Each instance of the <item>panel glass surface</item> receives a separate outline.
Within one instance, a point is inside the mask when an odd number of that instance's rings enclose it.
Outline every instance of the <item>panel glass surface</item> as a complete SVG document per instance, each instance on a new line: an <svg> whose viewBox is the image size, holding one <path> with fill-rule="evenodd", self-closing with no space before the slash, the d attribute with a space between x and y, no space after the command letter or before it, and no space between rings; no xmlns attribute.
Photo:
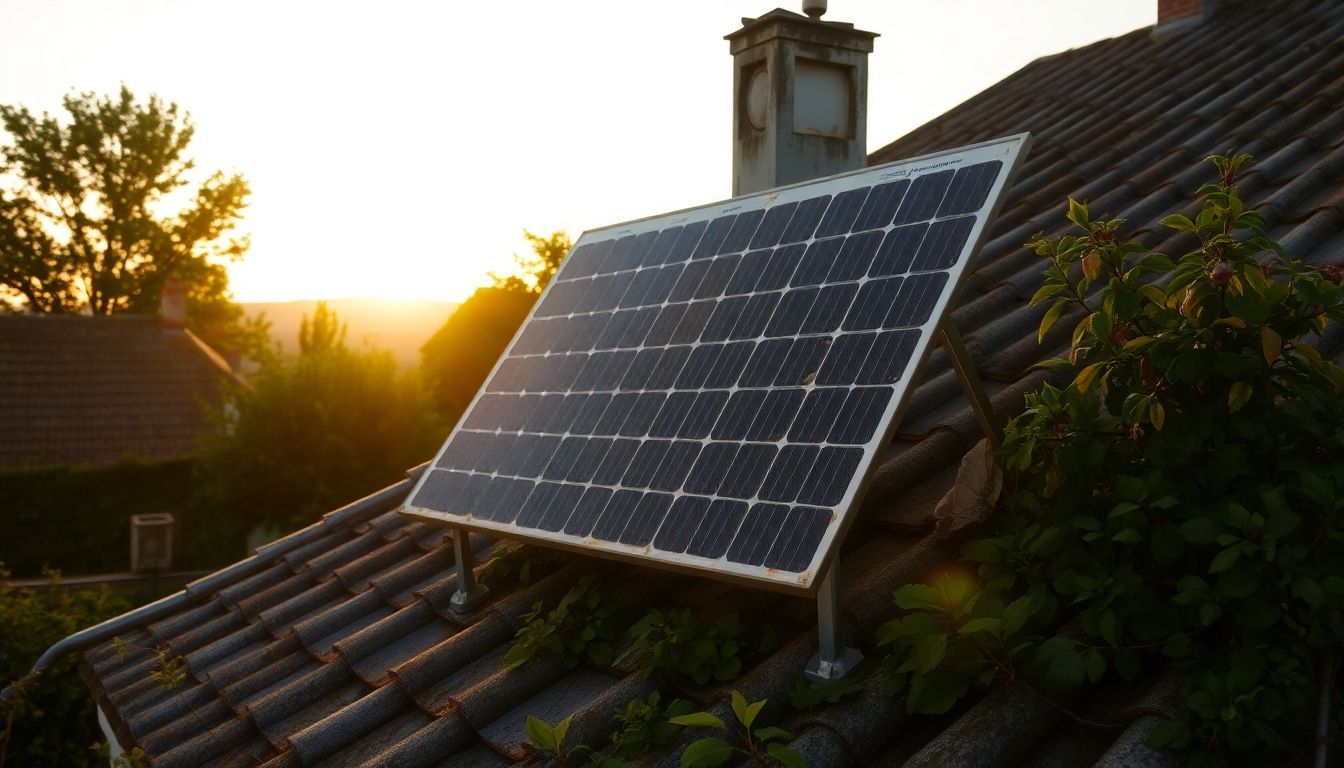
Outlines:
<svg viewBox="0 0 1344 768"><path fill-rule="evenodd" d="M877 454L892 430L932 338L1027 143L1023 135L594 231L582 236L402 510L407 514L560 546L791 589L809 589L844 531Z"/></svg>

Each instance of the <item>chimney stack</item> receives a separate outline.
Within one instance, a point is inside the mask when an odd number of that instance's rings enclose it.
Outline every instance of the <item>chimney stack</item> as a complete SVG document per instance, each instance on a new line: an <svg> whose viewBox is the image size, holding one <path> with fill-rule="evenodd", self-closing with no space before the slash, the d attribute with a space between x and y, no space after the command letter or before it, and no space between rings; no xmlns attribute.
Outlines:
<svg viewBox="0 0 1344 768"><path fill-rule="evenodd" d="M174 275L167 278L162 288L160 310L160 325L166 328L178 329L185 328L186 322L186 287L178 277Z"/></svg>
<svg viewBox="0 0 1344 768"><path fill-rule="evenodd" d="M867 57L878 34L855 29L852 24L819 20L826 6L818 0L804 0L804 9L812 18L776 8L758 19L744 18L742 28L726 36L734 62L733 195L737 196L859 168L866 164Z"/></svg>
<svg viewBox="0 0 1344 768"><path fill-rule="evenodd" d="M1217 0L1158 0L1158 18L1152 34L1156 36L1185 29L1199 25L1213 15Z"/></svg>

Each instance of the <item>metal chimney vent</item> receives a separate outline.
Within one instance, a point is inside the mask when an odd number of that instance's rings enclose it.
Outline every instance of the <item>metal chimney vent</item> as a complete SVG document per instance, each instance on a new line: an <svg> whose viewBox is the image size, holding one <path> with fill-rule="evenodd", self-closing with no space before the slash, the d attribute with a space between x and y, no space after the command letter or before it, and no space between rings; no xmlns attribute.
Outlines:
<svg viewBox="0 0 1344 768"><path fill-rule="evenodd" d="M168 571L172 564L172 546L175 520L171 512L131 515L131 572Z"/></svg>

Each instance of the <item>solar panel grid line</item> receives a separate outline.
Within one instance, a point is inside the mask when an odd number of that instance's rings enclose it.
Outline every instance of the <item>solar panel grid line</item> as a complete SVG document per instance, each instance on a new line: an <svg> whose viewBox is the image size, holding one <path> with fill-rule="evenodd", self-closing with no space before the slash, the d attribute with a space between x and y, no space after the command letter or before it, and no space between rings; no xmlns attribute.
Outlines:
<svg viewBox="0 0 1344 768"><path fill-rule="evenodd" d="M793 592L813 589L850 522L878 452L889 440L937 329L1028 142L1024 135L584 233L403 508L406 514L601 555Z"/></svg>

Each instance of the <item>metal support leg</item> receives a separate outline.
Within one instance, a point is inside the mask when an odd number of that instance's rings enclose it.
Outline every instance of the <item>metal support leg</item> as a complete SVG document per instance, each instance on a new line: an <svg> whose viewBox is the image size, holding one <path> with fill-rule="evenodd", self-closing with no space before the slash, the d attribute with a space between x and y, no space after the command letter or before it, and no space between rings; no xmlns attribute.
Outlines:
<svg viewBox="0 0 1344 768"><path fill-rule="evenodd" d="M476 582L473 568L474 560L467 530L462 528L454 528L452 534L457 580L457 589L450 599L450 610L456 613L469 613L482 603L487 598L489 591L487 587Z"/></svg>
<svg viewBox="0 0 1344 768"><path fill-rule="evenodd" d="M964 392L968 398L983 432L995 449L1002 444L1003 434L990 400L984 388L970 355L958 330L949 317L945 317L940 326L943 345L956 372Z"/></svg>
<svg viewBox="0 0 1344 768"><path fill-rule="evenodd" d="M844 645L840 630L839 589L836 574L837 565L834 560L822 580L817 598L819 628L819 651L808 663L805 669L805 675L809 680L819 683L844 677L856 668L864 657L858 650Z"/></svg>

